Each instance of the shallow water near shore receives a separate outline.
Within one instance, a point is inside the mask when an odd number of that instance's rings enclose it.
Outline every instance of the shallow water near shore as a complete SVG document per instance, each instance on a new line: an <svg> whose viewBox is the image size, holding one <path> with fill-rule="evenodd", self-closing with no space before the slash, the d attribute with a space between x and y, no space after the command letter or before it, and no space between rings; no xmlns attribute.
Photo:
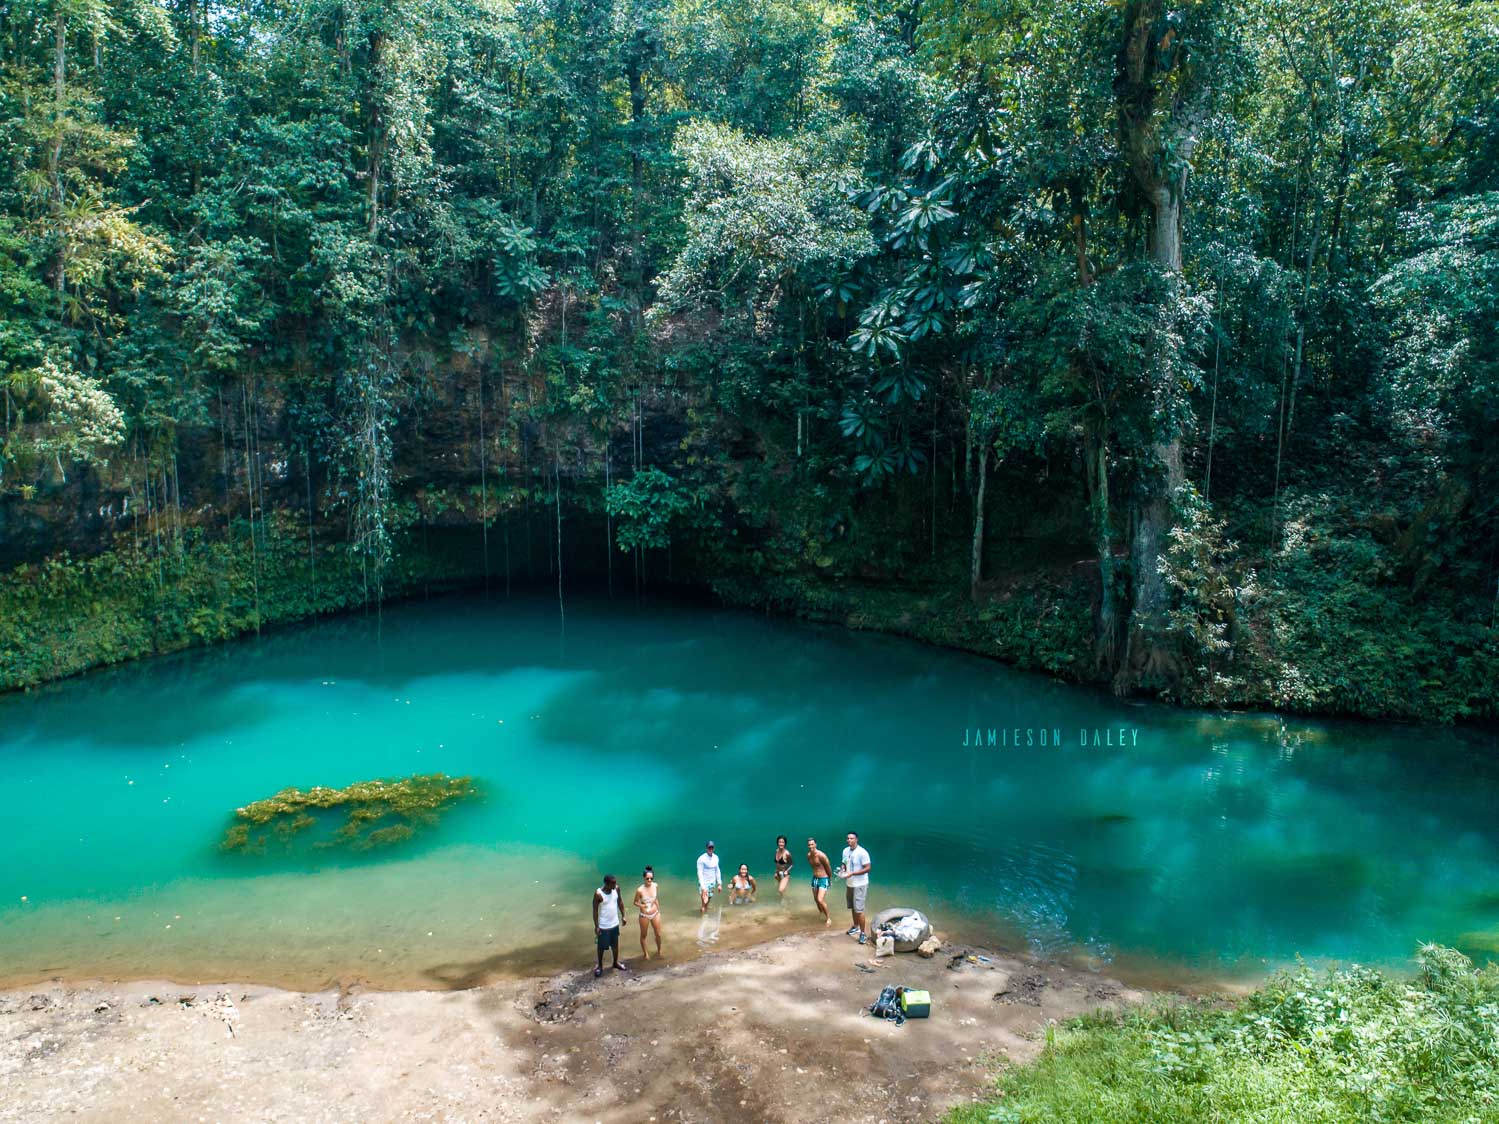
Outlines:
<svg viewBox="0 0 1499 1124"><path fill-rule="evenodd" d="M910 642L669 600L570 596L563 628L554 596L449 597L311 625L0 698L0 788L8 797L0 866L0 983L56 976L250 980L306 988L359 978L379 987L454 987L592 961L588 898L604 870L618 873L629 897L646 862L661 875L669 956L745 944L814 922L803 854L809 833L837 860L845 830L859 829L875 863L871 910L899 903L927 909L946 933L1119 968L1249 978L1298 956L1403 966L1420 940L1453 943L1481 960L1499 952L1499 747L1488 733L1189 712L1129 703ZM482 792L406 843L362 855L297 848L257 856L218 848L235 808L283 789L431 772L474 776ZM728 871L745 861L760 881L759 902L698 915L692 862L711 835ZM785 903L777 902L770 870L776 834L788 834L798 864ZM633 928L625 930L624 953L639 954ZM835 924L849 923L835 884Z"/></svg>

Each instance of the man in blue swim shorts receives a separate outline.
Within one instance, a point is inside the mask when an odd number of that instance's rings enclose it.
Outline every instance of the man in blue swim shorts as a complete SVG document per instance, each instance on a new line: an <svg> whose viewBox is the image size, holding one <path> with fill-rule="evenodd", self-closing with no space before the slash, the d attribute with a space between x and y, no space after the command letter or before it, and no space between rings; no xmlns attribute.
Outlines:
<svg viewBox="0 0 1499 1124"><path fill-rule="evenodd" d="M829 857L818 849L815 838L809 838L807 856L812 875L811 882L815 903L824 920L825 927L831 924L831 918L825 901L830 882L832 871Z"/></svg>

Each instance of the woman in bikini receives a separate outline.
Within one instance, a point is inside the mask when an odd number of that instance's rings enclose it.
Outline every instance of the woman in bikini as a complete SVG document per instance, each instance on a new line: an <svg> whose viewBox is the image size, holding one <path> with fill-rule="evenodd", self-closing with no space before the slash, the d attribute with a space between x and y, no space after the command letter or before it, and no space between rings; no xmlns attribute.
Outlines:
<svg viewBox="0 0 1499 1124"><path fill-rule="evenodd" d="M741 864L740 868L731 881L731 905L746 904L753 901L757 888L756 880L749 874L747 864Z"/></svg>
<svg viewBox="0 0 1499 1124"><path fill-rule="evenodd" d="M793 864L793 857L789 851L787 838L783 835L777 837L776 848L774 858L774 875L776 880L778 897L783 900L790 879L790 871Z"/></svg>
<svg viewBox="0 0 1499 1124"><path fill-rule="evenodd" d="M643 871L643 882L634 893L634 904L639 912L639 931L642 954L647 961L651 958L647 950L647 936L649 931L654 930L656 956L661 956L661 918L658 897L659 888L656 884L652 866L646 866Z"/></svg>

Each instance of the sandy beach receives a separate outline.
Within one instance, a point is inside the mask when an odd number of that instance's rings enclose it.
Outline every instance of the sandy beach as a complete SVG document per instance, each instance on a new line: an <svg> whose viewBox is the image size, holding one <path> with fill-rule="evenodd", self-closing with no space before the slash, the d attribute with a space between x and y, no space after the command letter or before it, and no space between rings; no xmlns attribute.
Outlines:
<svg viewBox="0 0 1499 1124"><path fill-rule="evenodd" d="M274 1120L321 1121L431 1120L661 1122L788 1121L898 1122L932 1120L949 1106L983 1093L1003 1066L1027 1060L1040 1050L1046 1024L1096 1007L1141 1001L1147 994L1095 973L967 945L946 945L930 960L908 953L877 961L837 930L779 937L753 946L682 960L626 961L636 970L593 978L589 968L450 991L373 991L351 982L313 994L247 984L57 982L0 992L0 1120L173 1121ZM899 1027L860 1015L884 984L927 988L933 999L932 1017Z"/></svg>

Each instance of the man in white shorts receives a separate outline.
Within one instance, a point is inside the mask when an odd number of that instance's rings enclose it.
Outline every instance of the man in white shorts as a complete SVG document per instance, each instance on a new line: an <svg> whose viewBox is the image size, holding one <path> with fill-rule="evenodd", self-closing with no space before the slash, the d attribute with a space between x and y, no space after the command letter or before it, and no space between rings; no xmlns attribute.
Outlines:
<svg viewBox="0 0 1499 1124"><path fill-rule="evenodd" d="M700 891L701 913L706 915L710 899L714 893L722 888L721 878L720 861L715 852L715 843L710 839L705 846L705 851L697 858L697 875Z"/></svg>
<svg viewBox="0 0 1499 1124"><path fill-rule="evenodd" d="M869 938L866 916L867 893L871 860L868 851L859 845L857 832L850 832L846 837L847 845L842 853L842 862L838 875L846 881L846 903L851 912L853 923L847 933L850 937L857 935L860 945L866 944Z"/></svg>

